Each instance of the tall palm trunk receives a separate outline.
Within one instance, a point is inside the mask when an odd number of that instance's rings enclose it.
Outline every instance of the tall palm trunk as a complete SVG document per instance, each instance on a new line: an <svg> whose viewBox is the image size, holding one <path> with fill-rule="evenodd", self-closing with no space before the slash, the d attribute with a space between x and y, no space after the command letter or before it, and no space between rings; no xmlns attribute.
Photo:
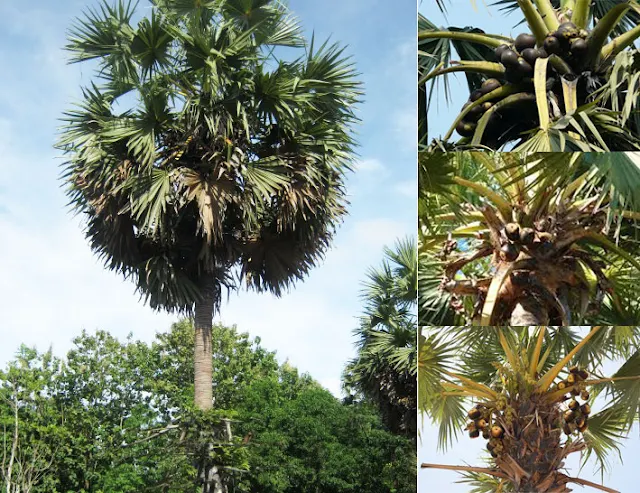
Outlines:
<svg viewBox="0 0 640 493"><path fill-rule="evenodd" d="M212 383L212 350L211 331L213 319L213 313L215 301L215 288L212 280L207 280L202 291L202 299L196 302L195 312L194 368L195 406L199 409L205 411L213 408Z"/></svg>
<svg viewBox="0 0 640 493"><path fill-rule="evenodd" d="M516 305L511 314L510 325L513 326L532 326L549 325L549 315L547 309L544 304L532 297L527 297L517 301Z"/></svg>

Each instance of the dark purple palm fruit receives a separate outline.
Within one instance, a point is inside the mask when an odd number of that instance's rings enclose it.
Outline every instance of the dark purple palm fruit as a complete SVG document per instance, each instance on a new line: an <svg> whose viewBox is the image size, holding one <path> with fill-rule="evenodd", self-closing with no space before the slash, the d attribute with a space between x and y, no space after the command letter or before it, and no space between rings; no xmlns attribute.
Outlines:
<svg viewBox="0 0 640 493"><path fill-rule="evenodd" d="M518 53L522 54L525 49L535 48L536 44L536 40L534 36L528 33L522 33L516 37L514 45Z"/></svg>

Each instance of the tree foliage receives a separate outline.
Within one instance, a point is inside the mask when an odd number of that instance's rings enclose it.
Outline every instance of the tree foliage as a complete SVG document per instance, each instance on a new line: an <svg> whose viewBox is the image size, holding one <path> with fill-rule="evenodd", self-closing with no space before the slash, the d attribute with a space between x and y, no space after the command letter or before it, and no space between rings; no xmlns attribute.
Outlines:
<svg viewBox="0 0 640 493"><path fill-rule="evenodd" d="M202 428L215 434L230 418L233 422L233 443L216 448L217 460L229 469L226 480L231 491L258 491L284 493L315 491L319 484L327 491L346 492L359 491L408 493L415 490L415 452L410 440L386 432L376 411L364 404L343 404L306 375L300 375L291 365L278 363L275 354L264 349L258 339L253 340L233 328L213 326L213 362L217 410L206 415L194 409L192 383L193 351L189 349L193 333L191 322L182 321L148 345L130 338L122 343L103 331L78 336L64 360L23 346L5 371L0 372L0 458L0 481L10 483L13 491L48 492L149 492L184 493L194 491L197 473L192 456L198 448ZM15 431L18 437L10 481L7 475Z"/></svg>

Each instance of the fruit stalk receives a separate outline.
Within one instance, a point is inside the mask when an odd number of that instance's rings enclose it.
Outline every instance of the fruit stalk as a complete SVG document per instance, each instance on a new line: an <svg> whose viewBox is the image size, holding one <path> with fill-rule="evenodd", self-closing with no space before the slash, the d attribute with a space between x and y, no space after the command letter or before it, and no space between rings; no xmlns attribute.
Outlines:
<svg viewBox="0 0 640 493"><path fill-rule="evenodd" d="M462 110L444 137L445 142L451 137L456 127L473 108L478 106L493 99L497 99L508 96L514 93L518 92L519 88L517 86L509 85L505 85L481 97Z"/></svg>
<svg viewBox="0 0 640 493"><path fill-rule="evenodd" d="M604 62L612 61L619 53L634 43L634 41L640 37L640 25L639 25L619 36L604 46L601 52L601 57Z"/></svg>
<svg viewBox="0 0 640 493"><path fill-rule="evenodd" d="M436 70L428 74L425 78L420 80L421 83L427 82L435 77L450 73L461 72L479 73L494 77L504 78L505 70L504 66L498 63L490 62L460 61L457 65Z"/></svg>
<svg viewBox="0 0 640 493"><path fill-rule="evenodd" d="M418 34L418 40L435 39L449 39L473 42L494 48L496 48L506 41L511 41L510 38L484 35L475 33L460 32L452 31L423 31Z"/></svg>
<svg viewBox="0 0 640 493"><path fill-rule="evenodd" d="M480 145L483 135L492 114L498 110L516 104L529 101L535 101L535 95L528 93L520 93L518 94L514 94L507 97L493 106L488 110L485 113L479 121L474 135L472 141L472 145Z"/></svg>
<svg viewBox="0 0 640 493"><path fill-rule="evenodd" d="M547 32L555 31L559 26L559 22L556 13L552 4L550 0L534 0L537 8L547 28Z"/></svg>
<svg viewBox="0 0 640 493"><path fill-rule="evenodd" d="M591 1L592 0L576 0L573 8L573 12L571 20L577 27L584 30L587 26Z"/></svg>
<svg viewBox="0 0 640 493"><path fill-rule="evenodd" d="M587 38L588 49L586 56L586 66L594 68L600 56L602 50L610 33L621 20L629 9L628 3L622 3L611 8L603 18L596 25Z"/></svg>
<svg viewBox="0 0 640 493"><path fill-rule="evenodd" d="M548 25L547 25L531 0L517 0L517 1L530 28L536 40L538 46L542 46L545 38L550 29ZM540 0L536 3L544 3L544 1ZM555 20L555 13L553 16ZM553 11L552 6L551 9ZM557 25L557 18L556 23Z"/></svg>

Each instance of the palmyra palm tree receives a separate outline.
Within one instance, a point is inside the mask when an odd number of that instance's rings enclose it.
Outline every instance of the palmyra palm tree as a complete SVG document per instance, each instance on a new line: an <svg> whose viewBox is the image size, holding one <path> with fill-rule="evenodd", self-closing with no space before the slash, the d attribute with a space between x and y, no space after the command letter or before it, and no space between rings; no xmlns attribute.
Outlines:
<svg viewBox="0 0 640 493"><path fill-rule="evenodd" d="M347 365L344 374L344 382L347 390L362 395L379 407L386 427L396 433L401 433L413 439L416 435L417 411L416 400L417 378L416 343L417 330L416 309L417 279L416 247L414 239L408 238L397 242L394 249L385 248L381 267L368 270L362 296L364 312L360 319L360 325L354 332L357 338L358 356Z"/></svg>
<svg viewBox="0 0 640 493"><path fill-rule="evenodd" d="M640 217L640 155L633 153L568 153L523 155L512 153L465 152L461 153L424 153L420 155L419 325L459 324L518 326L536 325L631 324L640 322L637 279L640 269L639 229L636 222Z"/></svg>
<svg viewBox="0 0 640 493"><path fill-rule="evenodd" d="M257 291L281 292L306 275L324 253L345 210L344 178L349 169L354 145L350 128L355 119L353 108L361 96L353 65L338 44L307 45L300 24L278 0L153 0L151 14L134 25L135 7L121 0L115 5L101 4L76 21L67 36L71 62L92 61L96 72L90 87L83 88L84 100L68 114L59 145L67 155L64 177L71 203L86 221L86 234L92 248L109 268L129 277L152 308L195 314L195 407L205 411L213 407L212 388L211 329L213 313L219 309L223 288L236 289L240 280ZM275 57L285 47L298 50L300 57L282 61Z"/></svg>
<svg viewBox="0 0 640 493"><path fill-rule="evenodd" d="M593 457L603 471L608 467L608 456L620 454L619 443L639 420L640 394L640 328L597 326L589 329L558 327L554 328L436 327L422 330L419 345L419 404L421 411L439 425L439 446L444 449L466 429L470 438L487 440L487 454L484 467L456 465L422 464L425 469L439 468L462 472L474 491L533 492L569 492L571 483L611 492L616 490L571 475L564 469L566 457L581 451L583 464ZM613 365L618 368L609 378L604 371Z"/></svg>
<svg viewBox="0 0 640 493"><path fill-rule="evenodd" d="M427 144L427 113L436 82L444 79L446 95L448 74L459 72L466 75L470 97L446 134L431 144L435 147L459 148L480 147L498 149L505 146L522 151L619 151L640 149L640 120L636 111L640 96L639 62L640 54L633 45L640 35L640 6L634 0L505 0L496 2L503 11L519 11L526 22L515 27L523 31L514 39L499 33L488 34L475 27L439 27L422 15L419 20L419 87L420 137L423 144ZM454 145L450 141L455 130L461 137ZM446 2L437 2L441 9L446 8ZM454 60L453 48L460 59Z"/></svg>

